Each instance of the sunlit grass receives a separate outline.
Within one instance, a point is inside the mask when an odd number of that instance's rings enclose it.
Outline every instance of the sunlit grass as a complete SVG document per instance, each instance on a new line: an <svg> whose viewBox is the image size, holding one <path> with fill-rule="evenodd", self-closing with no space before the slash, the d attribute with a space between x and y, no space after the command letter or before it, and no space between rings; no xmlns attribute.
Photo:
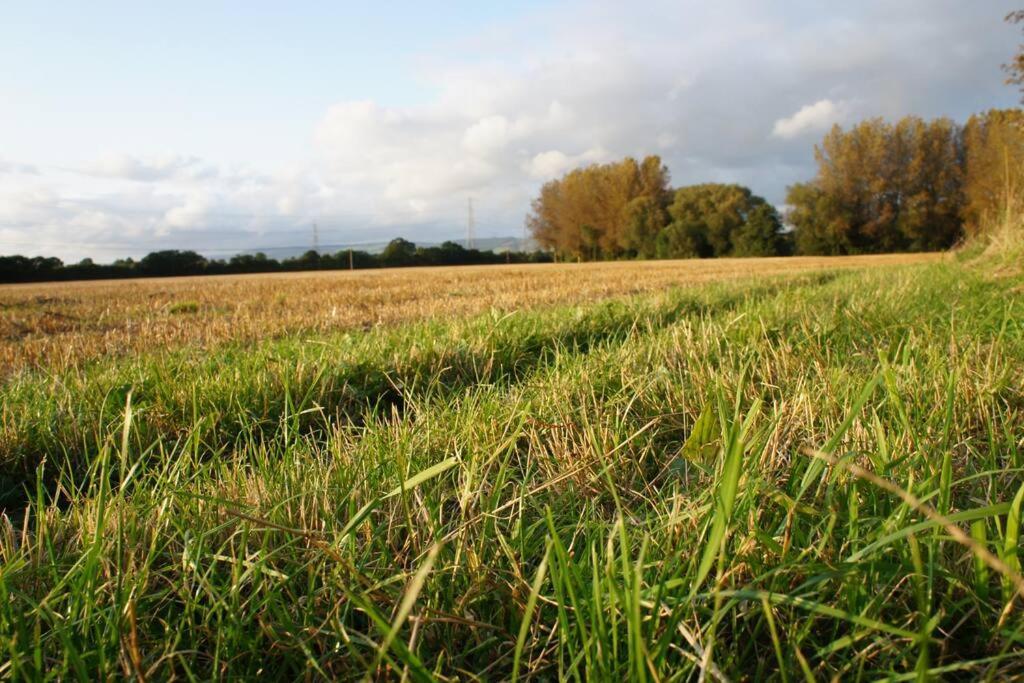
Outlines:
<svg viewBox="0 0 1024 683"><path fill-rule="evenodd" d="M974 265L948 261L929 265L744 279L605 302L406 323L380 329L222 345L210 353L177 348L98 361L63 372L21 374L5 386L2 443L9 507L0 534L0 671L5 678L226 677L599 680L962 678L1000 680L1023 675L1019 522L1024 489L1024 319L1017 276L993 278Z"/></svg>

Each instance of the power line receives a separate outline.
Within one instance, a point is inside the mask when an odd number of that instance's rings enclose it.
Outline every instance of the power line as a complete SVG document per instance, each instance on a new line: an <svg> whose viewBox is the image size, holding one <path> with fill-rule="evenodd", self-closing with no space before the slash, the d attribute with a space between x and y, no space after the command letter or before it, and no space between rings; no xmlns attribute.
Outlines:
<svg viewBox="0 0 1024 683"><path fill-rule="evenodd" d="M473 206L473 197L468 197L467 244L467 249L474 249L475 231L475 222Z"/></svg>

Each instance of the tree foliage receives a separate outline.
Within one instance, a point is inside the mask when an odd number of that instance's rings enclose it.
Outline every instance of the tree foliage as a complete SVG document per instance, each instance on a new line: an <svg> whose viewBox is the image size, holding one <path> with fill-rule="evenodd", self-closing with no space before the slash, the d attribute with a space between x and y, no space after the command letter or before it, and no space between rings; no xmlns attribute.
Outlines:
<svg viewBox="0 0 1024 683"><path fill-rule="evenodd" d="M847 131L836 125L815 149L818 174L810 183L791 186L787 195L788 221L796 232L796 243L800 252L829 254L936 250L951 247L962 234L963 180L963 141L960 128L948 119L925 121L917 117L907 117L895 123L874 119L862 122Z"/></svg>
<svg viewBox="0 0 1024 683"><path fill-rule="evenodd" d="M779 247L778 234L781 229L781 223L777 213L766 200L752 193L750 189L739 185L710 183L680 188L675 192L674 199L668 211L672 221L672 226L685 243L685 250L700 256L756 256L777 254Z"/></svg>
<svg viewBox="0 0 1024 683"><path fill-rule="evenodd" d="M141 274L152 276L187 275L202 274L205 269L207 261L204 257L193 251L165 250L147 254L139 263L137 268Z"/></svg>
<svg viewBox="0 0 1024 683"><path fill-rule="evenodd" d="M964 129L965 162L965 201L964 212L965 228L969 234L975 234L997 219L1024 186L1024 112L1018 109L1008 110L994 110L970 117Z"/></svg>
<svg viewBox="0 0 1024 683"><path fill-rule="evenodd" d="M541 246L552 250L561 257L591 260L653 255L654 236L665 223L665 209L669 195L668 189L669 173L658 156L648 156L641 163L630 157L618 162L575 169L560 179L550 181L541 188L540 194L532 203L527 225Z"/></svg>
<svg viewBox="0 0 1024 683"><path fill-rule="evenodd" d="M651 156L638 163L635 159L577 169L556 180L546 183L533 203L526 222L537 241L563 258L594 260L605 258L677 258L740 255L779 254L781 224L777 213L765 200L740 185L704 184L670 190L668 170L657 156Z"/></svg>

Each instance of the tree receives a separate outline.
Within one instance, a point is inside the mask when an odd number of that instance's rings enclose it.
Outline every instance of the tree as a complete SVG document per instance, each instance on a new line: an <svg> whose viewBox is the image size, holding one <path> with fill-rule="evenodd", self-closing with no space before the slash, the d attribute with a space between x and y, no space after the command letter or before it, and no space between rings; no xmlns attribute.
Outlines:
<svg viewBox="0 0 1024 683"><path fill-rule="evenodd" d="M796 253L805 254L834 255L845 253L850 250L850 246L846 241L842 223L834 218L838 212L831 199L819 185L813 181L806 183L798 183L788 187L786 199L787 207L785 219L793 230Z"/></svg>
<svg viewBox="0 0 1024 683"><path fill-rule="evenodd" d="M152 276L165 276L201 274L205 269L207 262L205 258L194 251L165 250L148 254L138 263L137 268L141 274Z"/></svg>
<svg viewBox="0 0 1024 683"><path fill-rule="evenodd" d="M1022 94L1022 103L1024 103L1024 43L1018 47L1017 52L1009 63L1003 65L1003 69L1007 74L1006 84L1018 86L1021 90ZM1024 23L1024 10L1019 10L1010 13L1005 17L1005 21L1012 24L1019 24Z"/></svg>
<svg viewBox="0 0 1024 683"><path fill-rule="evenodd" d="M41 276L49 275L61 269L64 265L60 258L52 257L46 257L38 256L30 259L31 266L34 272Z"/></svg>
<svg viewBox="0 0 1024 683"><path fill-rule="evenodd" d="M668 198L669 172L658 156L649 156L639 162L632 158L612 163L575 169L559 179L547 182L531 205L531 210L526 219L527 226L539 244L563 257L591 260L634 256L651 253L656 232L664 225L664 211Z"/></svg>
<svg viewBox="0 0 1024 683"><path fill-rule="evenodd" d="M679 235L688 234L690 242L699 249L699 256L731 256L735 248L734 241L744 229L753 213L760 207L768 207L772 211L760 214L759 221L766 221L776 214L764 198L753 194L749 188L733 184L706 183L677 189L668 212L674 225L681 226L675 229ZM782 228L776 217L776 232ZM696 234L700 234L703 238L696 238Z"/></svg>
<svg viewBox="0 0 1024 683"><path fill-rule="evenodd" d="M29 258L19 255L13 255L11 256L0 256L0 281L5 282L22 282L34 279L35 271Z"/></svg>
<svg viewBox="0 0 1024 683"><path fill-rule="evenodd" d="M659 233L667 223L667 214L660 199L652 196L641 196L632 200L625 208L626 219L624 232L620 243L623 249L631 255L644 259L656 257L656 241Z"/></svg>
<svg viewBox="0 0 1024 683"><path fill-rule="evenodd" d="M745 222L732 236L733 255L744 257L758 257L779 255L782 250L782 243L780 235L782 227L777 210L771 205L766 202L753 208L749 213Z"/></svg>
<svg viewBox="0 0 1024 683"><path fill-rule="evenodd" d="M692 258L700 258L709 253L709 247L707 243L703 225L695 221L674 221L659 232L655 244L655 251L658 258L669 259Z"/></svg>
<svg viewBox="0 0 1024 683"><path fill-rule="evenodd" d="M966 156L963 217L968 234L976 234L992 223L997 221L1024 187L1024 112L1018 109L1008 110L994 110L970 117L964 129L964 144Z"/></svg>
<svg viewBox="0 0 1024 683"><path fill-rule="evenodd" d="M815 149L818 172L812 183L792 186L787 197L789 208L787 218L797 233L795 240L799 252L829 254L935 250L951 247L962 235L963 179L964 144L961 129L947 118L927 122L917 117L907 117L893 124L877 118L862 122L847 131L836 125Z"/></svg>
<svg viewBox="0 0 1024 683"><path fill-rule="evenodd" d="M961 128L948 119L942 118L928 122L916 117L907 117L896 124L893 131L899 149L904 156L895 160L893 172L896 176L894 184L900 195L896 200L902 203L894 206L893 228L900 236L900 248L912 251L934 251L948 248L957 242L962 233L963 181L963 140Z"/></svg>
<svg viewBox="0 0 1024 683"><path fill-rule="evenodd" d="M619 162L576 169L542 187L539 195L532 203L526 222L535 239L544 247L563 257L592 260L604 258L685 258L732 255L735 250L734 239L741 239L740 251L745 254L778 254L783 247L780 221L774 208L748 188L736 185L710 183L669 190L669 171L657 156L648 156L641 163L629 157ZM747 226L750 216L756 216L755 225Z"/></svg>
<svg viewBox="0 0 1024 683"><path fill-rule="evenodd" d="M397 238L389 242L380 255L380 260L381 264L387 267L397 267L413 265L415 261L416 251L416 244L402 238Z"/></svg>

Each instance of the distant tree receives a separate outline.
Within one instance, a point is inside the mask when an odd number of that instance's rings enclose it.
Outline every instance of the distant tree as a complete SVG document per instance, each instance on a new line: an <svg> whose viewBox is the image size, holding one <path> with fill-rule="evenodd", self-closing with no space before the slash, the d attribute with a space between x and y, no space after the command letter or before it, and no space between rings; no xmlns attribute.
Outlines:
<svg viewBox="0 0 1024 683"><path fill-rule="evenodd" d="M0 281L7 282L22 282L34 279L35 271L30 259L20 255L14 255L0 257Z"/></svg>
<svg viewBox="0 0 1024 683"><path fill-rule="evenodd" d="M753 194L749 188L733 184L710 183L678 188L668 211L674 225L686 226L684 232L692 235L699 234L703 236L697 245L700 250L699 256L732 256L736 248L735 242L756 210L766 207L758 214L759 228L765 229L773 216L777 233L781 228L774 210L765 199ZM754 234L749 234L743 248L756 248L752 241Z"/></svg>
<svg viewBox="0 0 1024 683"><path fill-rule="evenodd" d="M233 256L225 263L221 266L221 272L238 273L246 273L269 272L275 271L281 269L281 263L274 259L269 258L265 253L261 252L252 253L238 254Z"/></svg>
<svg viewBox="0 0 1024 683"><path fill-rule="evenodd" d="M742 257L755 257L774 256L782 253L781 222L777 211L774 206L766 202L756 206L749 212L743 225L732 234L732 255Z"/></svg>
<svg viewBox="0 0 1024 683"><path fill-rule="evenodd" d="M834 255L851 252L852 247L846 240L845 224L835 216L839 213L832 203L832 199L814 182L794 184L788 188L786 200L787 208L785 219L793 230L795 252L801 254Z"/></svg>
<svg viewBox="0 0 1024 683"><path fill-rule="evenodd" d="M416 248L415 244L402 238L397 238L388 243L380 255L380 261L383 266L390 267L395 267L415 265Z"/></svg>
<svg viewBox="0 0 1024 683"><path fill-rule="evenodd" d="M31 266L34 272L40 276L45 276L54 273L63 267L63 263L60 258L52 257L46 257L38 256L30 259Z"/></svg>
<svg viewBox="0 0 1024 683"><path fill-rule="evenodd" d="M352 268L359 269L379 267L380 263L375 255L363 250L346 250L338 253L337 255L341 260L341 268L348 268L351 259Z"/></svg>
<svg viewBox="0 0 1024 683"><path fill-rule="evenodd" d="M166 250L147 254L138 264L137 269L140 274L152 276L194 275L204 272L207 262L205 258L194 251Z"/></svg>
<svg viewBox="0 0 1024 683"><path fill-rule="evenodd" d="M440 264L445 265L461 265L471 262L470 253L459 243L452 241L445 241L438 247Z"/></svg>
<svg viewBox="0 0 1024 683"><path fill-rule="evenodd" d="M318 269L321 265L321 255L315 250L310 249L305 252L294 260L294 266L301 270L313 270Z"/></svg>
<svg viewBox="0 0 1024 683"><path fill-rule="evenodd" d="M126 258L107 265L98 265L87 259L73 265L64 265L58 258L48 257L0 256L0 282L17 282L198 274L251 273L321 269L371 268L386 265L452 265L551 262L552 254L543 251L498 253L464 248L458 243L449 241L437 246L419 249L406 239L396 239L380 256L361 250L343 250L330 255L311 252L280 262L261 253L236 255L226 260L210 260L190 251L164 251L151 253L139 262Z"/></svg>

